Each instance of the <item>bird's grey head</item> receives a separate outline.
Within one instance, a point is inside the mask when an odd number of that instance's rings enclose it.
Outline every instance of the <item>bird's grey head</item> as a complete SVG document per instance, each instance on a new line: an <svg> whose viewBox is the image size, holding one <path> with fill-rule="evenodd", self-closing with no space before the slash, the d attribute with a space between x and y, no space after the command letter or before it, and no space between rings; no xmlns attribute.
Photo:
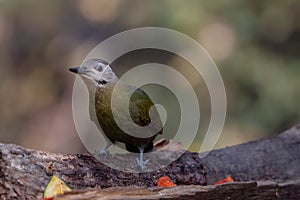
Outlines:
<svg viewBox="0 0 300 200"><path fill-rule="evenodd" d="M117 80L118 78L112 70L110 66L106 61L99 59L91 59L86 61L81 65L83 66L70 68L69 69L71 72L79 74L88 85L92 84L93 85L97 85L101 87L102 86L106 84Z"/></svg>

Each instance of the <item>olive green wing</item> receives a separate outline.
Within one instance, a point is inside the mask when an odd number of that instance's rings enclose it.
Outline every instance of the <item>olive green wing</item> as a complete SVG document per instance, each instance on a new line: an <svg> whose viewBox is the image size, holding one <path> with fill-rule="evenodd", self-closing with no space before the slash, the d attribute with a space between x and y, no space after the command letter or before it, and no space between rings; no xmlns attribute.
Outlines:
<svg viewBox="0 0 300 200"><path fill-rule="evenodd" d="M153 110L153 119L150 118L149 111L150 109L154 104L148 95L141 89L136 89L132 95L130 99L130 114L133 121L137 124L141 126L145 126L149 125L152 121L153 126L150 126L158 133L162 133L162 127L163 127L159 114L157 110Z"/></svg>

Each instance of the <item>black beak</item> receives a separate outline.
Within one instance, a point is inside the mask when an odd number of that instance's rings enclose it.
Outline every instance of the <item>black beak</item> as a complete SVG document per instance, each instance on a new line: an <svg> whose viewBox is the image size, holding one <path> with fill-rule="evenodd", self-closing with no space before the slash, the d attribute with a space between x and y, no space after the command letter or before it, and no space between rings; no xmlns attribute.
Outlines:
<svg viewBox="0 0 300 200"><path fill-rule="evenodd" d="M69 72L70 71L74 73L78 73L79 69L79 67L71 67L73 68L69 68Z"/></svg>

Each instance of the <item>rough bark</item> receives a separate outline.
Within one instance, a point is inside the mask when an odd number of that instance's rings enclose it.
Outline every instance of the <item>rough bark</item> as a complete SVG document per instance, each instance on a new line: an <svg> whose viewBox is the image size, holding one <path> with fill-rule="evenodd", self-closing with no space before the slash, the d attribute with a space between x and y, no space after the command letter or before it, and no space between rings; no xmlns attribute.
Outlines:
<svg viewBox="0 0 300 200"><path fill-rule="evenodd" d="M298 200L300 195L300 182L291 181L293 182L280 183L272 182L241 182L212 186L197 186L193 185L187 186L179 186L172 188L137 188L133 187L117 188L116 187L102 190L76 191L58 197L57 200L85 199L122 200L131 200L135 199L154 200L158 199L171 200L222 200L226 199L235 200L243 200L247 199L254 200L276 200L280 199L289 200Z"/></svg>
<svg viewBox="0 0 300 200"><path fill-rule="evenodd" d="M26 149L16 145L6 144L0 144L0 199L33 199L40 198L52 174L56 174L68 184L73 189L105 188L118 186L123 187L139 186L149 188L112 188L96 191L90 189L87 193L97 195L106 193L107 199L111 199L115 193L114 199L129 199L223 199L227 197L234 199L266 199L300 199L299 189L300 185L300 124L275 137L251 142L235 146L213 151L201 159L197 153L186 152L175 162L155 172L143 173L127 173L109 168L90 155L74 155L56 154ZM174 188L153 188L157 183L158 177L168 175L179 186ZM203 185L209 185L226 177L230 175L238 182L231 184L226 184L218 186L199 186ZM123 160L121 155L113 155L116 159ZM129 167L136 163L132 162ZM150 157L151 161L156 159ZM89 197L84 199L93 199Z"/></svg>

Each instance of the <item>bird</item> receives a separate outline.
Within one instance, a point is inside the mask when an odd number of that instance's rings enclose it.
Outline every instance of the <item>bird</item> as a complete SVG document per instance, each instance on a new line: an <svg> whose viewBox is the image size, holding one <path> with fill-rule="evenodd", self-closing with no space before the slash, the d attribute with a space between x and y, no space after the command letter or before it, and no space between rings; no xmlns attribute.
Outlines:
<svg viewBox="0 0 300 200"><path fill-rule="evenodd" d="M126 150L130 152L139 153L139 157L135 160L143 172L149 160L144 160L143 156L144 154L153 150L153 142L158 134L163 134L163 126L158 112L155 107L152 109L154 103L144 90L135 86L123 83L113 71L109 63L99 58L94 58L86 61L79 67L72 67L68 70L79 75L83 80L89 92L89 110L90 118L103 133L107 141L107 145L100 150L100 154L106 154L110 146L117 143L121 143L125 144ZM117 104L115 109L118 115L126 126L127 120L131 120L136 124L154 133L150 136L145 133L140 133L146 135L143 137L138 137L129 133L127 133L118 126L114 118L111 106L111 103L113 90L118 82L121 89L118 90L117 101L122 102ZM129 107L124 107L123 100L133 89L133 92L129 100ZM124 118L126 110L129 111L131 119ZM151 117L149 113L151 107L152 112Z"/></svg>

